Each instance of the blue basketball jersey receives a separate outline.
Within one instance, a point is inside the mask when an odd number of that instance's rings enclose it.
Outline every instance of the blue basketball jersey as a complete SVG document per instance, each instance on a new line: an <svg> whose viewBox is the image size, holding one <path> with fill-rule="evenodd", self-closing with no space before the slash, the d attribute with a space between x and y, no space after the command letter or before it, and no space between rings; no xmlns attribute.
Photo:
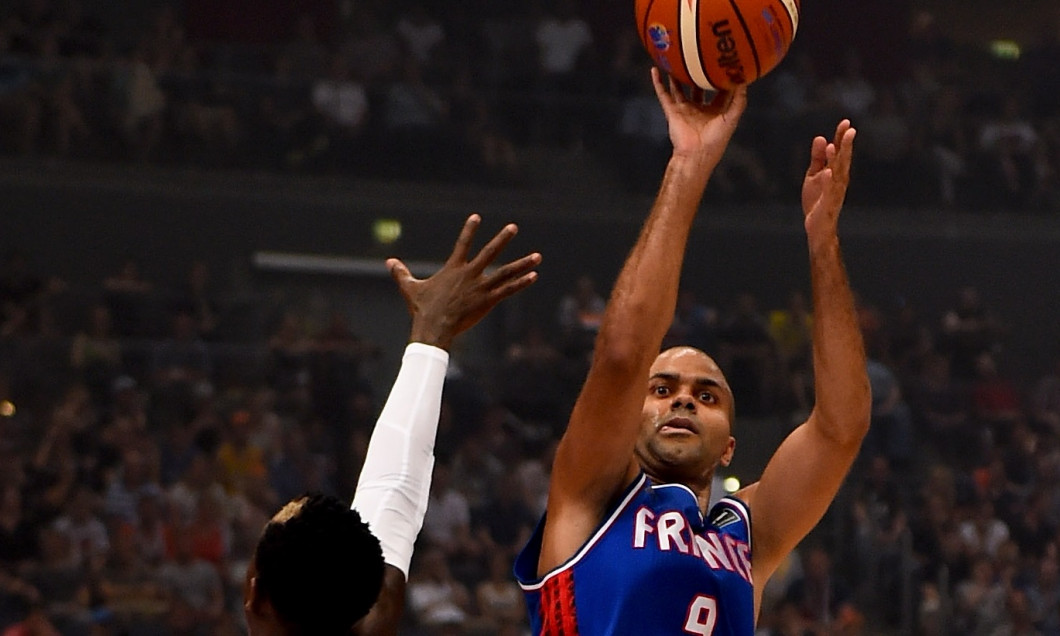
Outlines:
<svg viewBox="0 0 1060 636"><path fill-rule="evenodd" d="M587 543L568 561L539 578L537 574L544 518L515 562L515 574L526 596L533 634L552 636L630 635L635 636L696 634L720 636L751 636L754 632L754 615L749 512L744 502L732 497L722 498L704 519L693 491L681 484L654 484L643 473L629 488Z"/></svg>

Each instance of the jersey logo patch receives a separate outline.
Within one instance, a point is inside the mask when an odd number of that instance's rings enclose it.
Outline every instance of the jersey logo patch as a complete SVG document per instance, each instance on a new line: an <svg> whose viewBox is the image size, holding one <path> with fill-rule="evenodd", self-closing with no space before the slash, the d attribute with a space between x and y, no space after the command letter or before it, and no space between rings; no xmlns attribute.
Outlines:
<svg viewBox="0 0 1060 636"><path fill-rule="evenodd" d="M718 528L722 528L740 522L741 518L734 512L728 509L722 509L711 519L711 523Z"/></svg>

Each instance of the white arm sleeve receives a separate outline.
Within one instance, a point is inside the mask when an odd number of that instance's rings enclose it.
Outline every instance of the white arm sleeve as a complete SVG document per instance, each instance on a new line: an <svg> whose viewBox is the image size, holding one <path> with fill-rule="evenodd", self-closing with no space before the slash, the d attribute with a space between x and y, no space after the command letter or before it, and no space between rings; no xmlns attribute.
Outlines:
<svg viewBox="0 0 1060 636"><path fill-rule="evenodd" d="M445 350L420 343L410 343L406 348L398 375L373 431L352 504L381 543L385 562L401 570L407 578L415 540L421 528L427 505L434 459L433 452L440 412L442 391L449 358Z"/></svg>

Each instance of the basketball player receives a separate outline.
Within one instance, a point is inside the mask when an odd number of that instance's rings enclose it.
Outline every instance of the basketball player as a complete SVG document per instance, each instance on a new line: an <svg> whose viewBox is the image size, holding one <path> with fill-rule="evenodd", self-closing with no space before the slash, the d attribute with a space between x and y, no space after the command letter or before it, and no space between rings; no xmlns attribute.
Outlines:
<svg viewBox="0 0 1060 636"><path fill-rule="evenodd" d="M667 118L673 149L655 204L616 282L597 338L592 365L555 456L546 515L516 562L516 575L526 592L534 634L682 634L753 635L762 590L778 563L822 517L856 455L869 421L869 388L862 342L840 253L836 226L848 181L854 131L847 120L838 125L833 142L815 138L801 196L809 248L814 306L814 366L816 373L816 404L809 418L781 444L759 480L707 509L714 470L729 463L734 453L734 398L720 369L704 352L684 346L657 353L674 313L680 271L687 238L709 176L720 159L746 104L746 88L720 95L708 106L688 99L672 84L668 91L653 68L654 88ZM709 287L717 272L698 272L699 284Z"/></svg>
<svg viewBox="0 0 1060 636"><path fill-rule="evenodd" d="M455 336L472 327L499 302L534 282L540 254L532 253L492 271L485 271L517 231L516 225L507 225L470 261L466 260L480 217L470 215L445 265L427 280L414 279L403 262L392 258L386 263L412 314L411 334L397 378L373 432L352 507L334 498L316 495L291 500L267 524L259 540L244 584L244 609L251 636L345 636L351 633L371 635L396 634L404 605L406 580L414 543L425 513L433 463L433 450L449 348Z"/></svg>

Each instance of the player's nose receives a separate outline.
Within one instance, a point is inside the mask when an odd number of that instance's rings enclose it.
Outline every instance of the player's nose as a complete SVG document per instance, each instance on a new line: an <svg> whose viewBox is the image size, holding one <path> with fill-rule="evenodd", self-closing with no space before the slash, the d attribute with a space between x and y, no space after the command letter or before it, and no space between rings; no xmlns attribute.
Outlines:
<svg viewBox="0 0 1060 636"><path fill-rule="evenodd" d="M691 411L695 411L695 402L691 395L683 394L677 394L674 398L671 405L671 410L681 410L683 409Z"/></svg>

